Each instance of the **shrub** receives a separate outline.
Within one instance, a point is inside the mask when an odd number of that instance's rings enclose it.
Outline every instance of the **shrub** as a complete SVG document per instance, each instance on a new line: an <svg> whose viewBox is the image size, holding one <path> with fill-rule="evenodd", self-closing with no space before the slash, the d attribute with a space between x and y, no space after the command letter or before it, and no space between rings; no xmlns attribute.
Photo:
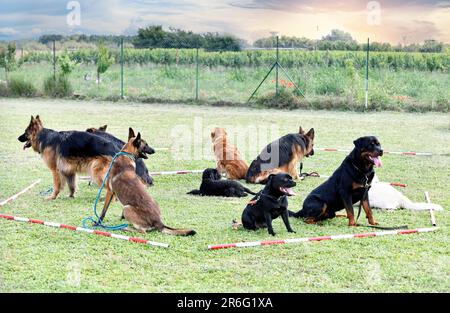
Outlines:
<svg viewBox="0 0 450 313"><path fill-rule="evenodd" d="M256 98L256 102L257 106L261 107L282 109L286 109L290 110L300 108L307 108L308 104L303 98L297 97L291 92L285 88L281 87L277 94L273 92L267 95Z"/></svg>
<svg viewBox="0 0 450 313"><path fill-rule="evenodd" d="M67 97L71 96L73 94L73 90L71 85L68 79L65 75L58 75L55 80L53 76L46 77L48 78L44 81L44 92L47 96L56 98Z"/></svg>
<svg viewBox="0 0 450 313"><path fill-rule="evenodd" d="M33 84L30 82L26 81L21 77L10 77L12 78L8 81L8 85L9 93L12 96L25 97L33 97L37 95L37 91Z"/></svg>

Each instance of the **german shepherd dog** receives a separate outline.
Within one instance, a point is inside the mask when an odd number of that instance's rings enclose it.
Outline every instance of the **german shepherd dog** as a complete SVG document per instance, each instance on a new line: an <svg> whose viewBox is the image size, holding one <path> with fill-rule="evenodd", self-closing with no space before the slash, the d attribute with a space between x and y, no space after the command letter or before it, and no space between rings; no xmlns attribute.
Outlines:
<svg viewBox="0 0 450 313"><path fill-rule="evenodd" d="M104 206L99 219L103 220L110 204L113 198L116 196L123 206L123 217L132 224L135 229L141 232L145 232L149 230L156 229L166 234L187 236L196 234L195 230L182 229L175 229L164 225L161 216L161 211L157 202L147 193L147 189L142 181L137 175L135 169L136 165L135 158L147 158L146 154L150 151L148 145L141 137L140 133L136 135L130 127L129 132L128 141L120 151L130 154L117 157L111 169L105 185L107 192Z"/></svg>
<svg viewBox="0 0 450 313"><path fill-rule="evenodd" d="M255 193L237 181L223 179L217 169L208 168L203 171L201 184L200 189L196 189L189 192L187 194L206 196L238 197L245 197L249 194L255 195Z"/></svg>
<svg viewBox="0 0 450 313"><path fill-rule="evenodd" d="M85 131L92 133L105 139L110 141L114 146L117 151L115 152L119 152L126 143L111 134L106 132L107 126L108 125L104 125L98 128L89 128ZM145 164L143 160L140 158L136 160L136 174L142 179L143 183L149 186L153 186L153 179L149 173L148 169ZM150 155L155 153L154 149L150 148L151 152L149 152Z"/></svg>
<svg viewBox="0 0 450 313"><path fill-rule="evenodd" d="M44 127L39 115L35 117L31 116L31 121L23 134L17 138L19 141L25 143L23 149L31 147L36 152L42 155L44 161L51 171L53 178L53 192L47 199L51 200L56 199L67 181L70 192L70 197L73 197L76 190L76 173L88 172L95 183L100 186L111 162L111 157L115 155L116 151L110 142L100 137L86 132L72 131L55 131Z"/></svg>
<svg viewBox="0 0 450 313"><path fill-rule="evenodd" d="M302 160L304 156L308 157L314 155L314 130L312 127L306 134L300 126L299 133L294 133L288 134L274 141L265 147L255 160L252 161L246 175L246 181L249 183L260 183L265 184L270 174L275 174L283 172L290 174L295 179L300 179L297 169L298 165Z"/></svg>
<svg viewBox="0 0 450 313"><path fill-rule="evenodd" d="M248 169L248 165L246 161L242 158L241 154L235 146L231 144L228 138L226 130L222 128L217 127L212 130L211 134L211 138L213 146L213 150L217 161L217 170L221 173L226 173L227 178L235 180L244 179L246 175Z"/></svg>
<svg viewBox="0 0 450 313"><path fill-rule="evenodd" d="M377 137L372 136L357 138L354 142L355 147L329 179L317 187L308 195L303 204L303 208L297 213L290 212L290 216L304 218L307 223L315 223L319 221L336 217L336 212L345 208L349 222L349 226L356 226L356 222L354 217L353 204L360 201L370 225L376 225L377 223L374 218L369 204L368 195L370 186L375 174L374 166L382 166L380 157L384 154Z"/></svg>

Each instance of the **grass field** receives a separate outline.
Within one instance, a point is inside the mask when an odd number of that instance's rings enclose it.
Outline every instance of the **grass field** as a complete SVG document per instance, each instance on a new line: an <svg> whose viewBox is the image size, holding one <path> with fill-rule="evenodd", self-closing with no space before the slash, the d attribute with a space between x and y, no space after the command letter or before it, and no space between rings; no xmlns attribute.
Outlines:
<svg viewBox="0 0 450 313"><path fill-rule="evenodd" d="M412 200L423 202L423 191L428 190L433 201L442 205L446 210L436 214L440 229L433 233L407 235L217 251L206 251L207 244L273 239L265 230L252 232L231 229L231 219L238 218L249 199L231 199L187 196L186 192L199 186L200 175L155 176L155 186L148 191L161 205L165 222L170 226L194 228L198 233L195 237L181 238L154 232L143 235L148 239L171 244L169 249L150 247L117 240L36 225L0 220L0 292L92 292L107 291L130 292L135 291L160 292L450 292L450 286L450 213L450 156L421 157L385 155L383 159L384 167L377 171L381 180L405 182L409 186L401 190ZM31 114L40 114L46 127L59 130L79 129L107 124L111 133L124 138L130 125L139 130L152 147L171 147L179 138L172 136L176 127L184 127L188 131L194 129L194 120L203 122L203 140L195 140L193 149L210 150L209 125L220 125L228 128L261 125L268 128L277 126L280 135L297 130L299 126L316 128L316 147L352 148L352 140L362 135L376 134L387 151L418 151L449 154L450 120L448 114L436 113L419 114L384 112L363 114L327 111L283 111L197 106L46 100L0 99L0 200L10 196L41 177L42 183L16 201L0 209L2 213L78 225L84 217L91 215L97 188L81 180L75 199L69 199L67 187L56 201L48 202L39 193L52 185L51 174L38 155L29 149L24 152L17 138L26 127ZM278 239L372 231L366 227L348 228L345 219L335 219L319 225L307 225L297 219L290 222L297 234L288 234L278 218L273 223ZM146 161L150 170L202 169L216 165L209 157L179 160L169 151L159 151ZM430 226L429 213L405 211L388 212L377 210L373 213L382 226L407 225L411 228ZM304 162L304 170L330 174L341 162L346 154L318 151ZM297 211L305 197L323 178L308 178L296 186L297 196L290 198L290 208ZM121 213L120 204L114 203L105 222L117 225ZM267 140L256 140L252 135L248 143L257 152L276 135L269 132ZM249 162L257 154L248 152L245 156ZM251 189L258 190L260 186L249 185Z"/></svg>
<svg viewBox="0 0 450 313"><path fill-rule="evenodd" d="M386 69L372 69L369 74L369 105L372 110L395 110L418 111L447 111L450 105L450 75L445 72L416 71L410 70L397 71ZM364 69L356 69L351 65L345 68L337 67L313 66L309 65L287 69L292 78L306 96L307 101L312 108L332 108L357 110L364 102ZM193 100L195 96L195 66L185 65L175 66L127 64L124 71L124 96L139 99L152 98L164 100ZM223 67L199 67L199 100L213 102L222 101L236 103L245 103L268 71L271 64L254 67L229 68ZM75 94L92 99L117 99L120 95L120 65L114 65L102 76L100 87L96 83L95 66L83 64L76 67L70 78ZM10 75L33 83L37 90L42 94L44 80L54 72L51 63L25 63ZM256 96L266 95L275 91L275 75L273 71ZM280 71L280 80L288 82L288 78ZM84 81L85 74L89 74L93 80ZM292 92L293 88L285 87Z"/></svg>

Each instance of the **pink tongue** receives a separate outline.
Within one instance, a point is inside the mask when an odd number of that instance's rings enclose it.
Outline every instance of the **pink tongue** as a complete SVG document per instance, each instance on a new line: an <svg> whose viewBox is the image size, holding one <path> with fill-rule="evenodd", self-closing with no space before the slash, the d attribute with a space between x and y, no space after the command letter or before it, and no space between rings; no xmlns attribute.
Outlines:
<svg viewBox="0 0 450 313"><path fill-rule="evenodd" d="M373 159L374 163L377 167L382 167L382 162L380 158L381 157L377 157Z"/></svg>
<svg viewBox="0 0 450 313"><path fill-rule="evenodd" d="M296 195L294 191L293 192L292 188L281 188L282 190L285 194L293 196Z"/></svg>

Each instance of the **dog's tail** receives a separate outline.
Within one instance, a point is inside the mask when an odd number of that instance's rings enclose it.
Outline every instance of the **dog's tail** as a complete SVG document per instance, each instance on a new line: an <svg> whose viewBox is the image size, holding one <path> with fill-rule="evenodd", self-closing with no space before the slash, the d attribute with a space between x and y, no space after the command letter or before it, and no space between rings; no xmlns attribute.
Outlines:
<svg viewBox="0 0 450 313"><path fill-rule="evenodd" d="M258 194L252 191L246 187L245 187L243 188L245 192L248 192L246 193L253 195L254 195Z"/></svg>
<svg viewBox="0 0 450 313"><path fill-rule="evenodd" d="M196 232L195 230L185 229L177 229L169 227L165 225L162 225L162 228L159 230L163 233L172 235L185 236L191 236L196 234Z"/></svg>
<svg viewBox="0 0 450 313"><path fill-rule="evenodd" d="M289 210L288 209L289 217L293 217L298 218L303 217L302 210L297 211L299 212L294 212Z"/></svg>
<svg viewBox="0 0 450 313"><path fill-rule="evenodd" d="M201 194L200 190L196 189L192 190L186 193L188 194L197 195L201 195Z"/></svg>

